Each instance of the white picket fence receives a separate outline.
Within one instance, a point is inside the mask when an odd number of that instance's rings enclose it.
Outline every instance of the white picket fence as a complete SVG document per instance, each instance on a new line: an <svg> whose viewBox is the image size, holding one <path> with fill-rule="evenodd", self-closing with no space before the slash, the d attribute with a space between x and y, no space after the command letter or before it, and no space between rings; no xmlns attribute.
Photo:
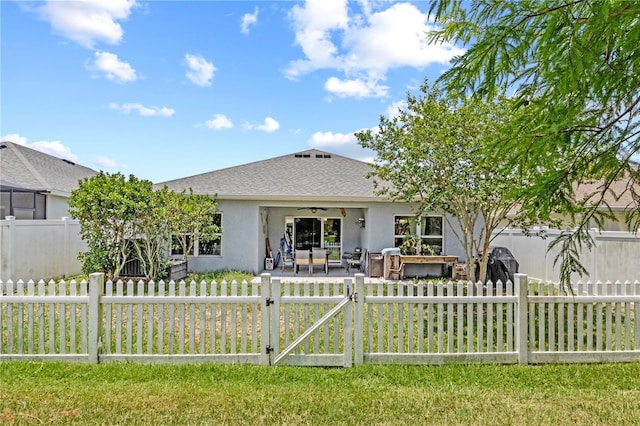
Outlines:
<svg viewBox="0 0 640 426"><path fill-rule="evenodd" d="M366 282L362 273L338 283L320 282L283 282L264 273L259 283L213 282L104 282L102 274L92 274L89 282L0 282L0 360L62 360L91 363L121 361L144 362L201 362L341 366L366 363L436 364L458 362L509 363L607 362L640 361L640 282L610 283L577 283L568 291L558 286L529 282L526 275L518 274L514 284L458 282Z"/></svg>

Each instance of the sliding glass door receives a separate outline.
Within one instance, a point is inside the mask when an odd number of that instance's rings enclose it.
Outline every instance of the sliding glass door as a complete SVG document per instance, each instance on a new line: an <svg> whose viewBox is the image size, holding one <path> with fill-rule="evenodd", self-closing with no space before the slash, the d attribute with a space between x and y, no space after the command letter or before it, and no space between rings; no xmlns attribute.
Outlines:
<svg viewBox="0 0 640 426"><path fill-rule="evenodd" d="M321 243L322 227L322 221L317 218L296 218L294 231L295 239L295 250L309 250L313 247L322 247Z"/></svg>
<svg viewBox="0 0 640 426"><path fill-rule="evenodd" d="M323 225L323 240L324 246L327 250L329 255L329 262L341 262L341 226L342 218L325 218Z"/></svg>
<svg viewBox="0 0 640 426"><path fill-rule="evenodd" d="M308 250L314 247L321 247L327 249L329 256L329 261L333 263L337 262L341 262L341 250L342 218L318 218L314 217L310 218L299 217L294 219L294 246L296 250Z"/></svg>

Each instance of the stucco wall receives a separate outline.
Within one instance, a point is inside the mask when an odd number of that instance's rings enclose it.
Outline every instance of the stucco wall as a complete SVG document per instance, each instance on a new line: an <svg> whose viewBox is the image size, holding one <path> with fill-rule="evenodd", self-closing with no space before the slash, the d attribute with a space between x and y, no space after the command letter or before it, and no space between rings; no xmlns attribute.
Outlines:
<svg viewBox="0 0 640 426"><path fill-rule="evenodd" d="M393 246L394 238L394 215L414 215L416 207L403 203L385 203L381 202L361 203L340 202L340 207L344 210L345 216L335 203L326 205L326 210L318 210L313 214L309 209L300 207L303 203L292 202L268 203L263 202L218 200L218 205L223 214L222 256L189 256L189 270L199 272L221 269L237 269L257 273L263 271L266 254L265 238L269 238L273 256L277 254L281 238L284 234L286 217L327 217L342 218L342 250L349 251L361 247L374 252ZM445 223L444 238L444 254L459 256L461 262L465 257L463 248L449 227ZM409 265L409 272L417 275L421 272L437 274L439 265ZM365 227L362 228L356 223L360 217L365 219ZM323 207L323 203L315 203L314 206Z"/></svg>
<svg viewBox="0 0 640 426"><path fill-rule="evenodd" d="M199 272L204 272L222 269L227 269L257 272L261 270L260 246L264 246L264 240L259 244L262 235L257 202L245 201L223 201L218 201L218 207L222 214L222 220L223 232L221 242L221 256L188 256L188 266L190 271ZM264 247L261 252L264 253Z"/></svg>
<svg viewBox="0 0 640 426"><path fill-rule="evenodd" d="M50 194L47 196L46 215L46 219L57 219L69 216L68 211L68 198Z"/></svg>
<svg viewBox="0 0 640 426"><path fill-rule="evenodd" d="M356 223L359 218L364 217L364 213L365 209L360 206L355 206L343 207L345 212L345 216L343 216L339 208L328 208L325 210L318 210L315 214L307 209L300 210L296 207L262 207L262 210L267 212L268 218L268 226L267 233L274 256L279 248L280 240L284 235L286 217L312 217L321 218L326 217L342 219L342 247L344 251L351 251L356 247L363 247L363 236L365 229L360 228Z"/></svg>
<svg viewBox="0 0 640 426"><path fill-rule="evenodd" d="M368 210L367 230L366 245L370 251L380 251L385 248L393 247L394 239L394 216L399 215L414 215L418 206L405 203L377 203ZM444 239L443 254L458 256L460 262L465 261L465 254L464 249L451 229L445 222L444 225ZM421 275L439 275L440 271L440 265L406 265L405 274L408 276Z"/></svg>
<svg viewBox="0 0 640 426"><path fill-rule="evenodd" d="M369 209L368 214L369 218L367 222L368 246L371 251L379 251L384 248L393 247L394 239L394 216L399 215L415 215L418 206L404 203L377 203ZM456 255L460 257L464 257L464 251L452 231L445 222L444 225L444 242L443 251L445 254Z"/></svg>

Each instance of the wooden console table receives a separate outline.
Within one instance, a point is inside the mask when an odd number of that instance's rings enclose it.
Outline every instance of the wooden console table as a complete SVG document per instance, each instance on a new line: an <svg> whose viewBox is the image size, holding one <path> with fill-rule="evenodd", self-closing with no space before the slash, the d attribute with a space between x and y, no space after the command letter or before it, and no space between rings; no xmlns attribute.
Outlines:
<svg viewBox="0 0 640 426"><path fill-rule="evenodd" d="M458 257L450 255L400 255L400 266L396 269L390 269L391 272L400 273L400 279L404 279L404 266L407 264L442 264L443 274L444 276L444 269L447 264L453 264L458 261ZM452 269L452 275L453 273L453 267Z"/></svg>

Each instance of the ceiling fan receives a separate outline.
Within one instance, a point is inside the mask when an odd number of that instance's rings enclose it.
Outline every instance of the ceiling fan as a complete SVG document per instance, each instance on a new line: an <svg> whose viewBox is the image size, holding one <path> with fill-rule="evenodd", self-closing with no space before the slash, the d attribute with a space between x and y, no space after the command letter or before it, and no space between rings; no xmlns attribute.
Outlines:
<svg viewBox="0 0 640 426"><path fill-rule="evenodd" d="M311 213L315 213L314 214L319 210L325 211L328 209L321 207L304 207L302 208L298 208L298 210L302 210L307 209L311 211Z"/></svg>

